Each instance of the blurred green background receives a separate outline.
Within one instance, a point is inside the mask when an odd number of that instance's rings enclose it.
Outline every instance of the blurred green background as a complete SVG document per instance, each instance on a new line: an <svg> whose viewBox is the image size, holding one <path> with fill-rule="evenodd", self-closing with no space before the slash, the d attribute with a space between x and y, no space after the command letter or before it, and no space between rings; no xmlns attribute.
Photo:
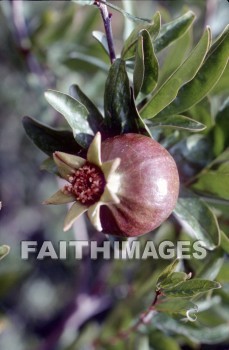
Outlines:
<svg viewBox="0 0 229 350"><path fill-rule="evenodd" d="M104 86L110 62L102 49L90 33L94 30L104 31L98 9L88 6L82 7L68 1L28 1L14 0L0 3L0 154L0 199L3 205L0 215L0 243L10 245L12 251L0 264L0 297L1 301L0 328L0 349L13 350L56 350L91 349L82 338L80 344L78 336L83 335L86 339L90 339L118 302L124 301L130 287L129 282L134 275L135 263L116 262L92 261L86 256L83 261L75 261L73 250L66 261L46 259L39 261L31 257L27 262L20 259L20 241L25 240L37 241L40 246L44 240L51 240L57 248L59 240L84 239L90 235L91 239L102 240L103 236L94 232L87 222L81 219L70 233L64 234L62 230L63 220L66 210L65 206L47 207L41 205L42 201L57 190L57 181L52 175L40 170L40 165L47 157L30 142L26 136L21 123L22 116L27 115L55 127L66 127L64 120L45 101L43 94L46 89L51 88L67 93L70 85L76 82L88 96L102 109ZM194 43L198 40L206 25L210 25L214 38L222 31L228 20L229 15L228 2L223 0L191 1L141 1L113 1L113 3L140 17L149 18L160 9L164 23L182 14L188 9L193 10L197 16L194 28ZM120 53L123 41L133 27L133 23L127 20L119 13L112 10L112 24L115 41L116 52ZM198 349L193 341L184 338L180 342L185 350L188 346ZM226 349L225 345L210 345L202 349ZM144 264L145 275L153 268L147 260ZM136 282L140 285L143 277L139 277L141 269L138 265ZM126 315L124 325L132 319ZM88 334L84 327L90 325ZM167 350L172 350L171 342ZM139 305L135 313L139 313Z"/></svg>

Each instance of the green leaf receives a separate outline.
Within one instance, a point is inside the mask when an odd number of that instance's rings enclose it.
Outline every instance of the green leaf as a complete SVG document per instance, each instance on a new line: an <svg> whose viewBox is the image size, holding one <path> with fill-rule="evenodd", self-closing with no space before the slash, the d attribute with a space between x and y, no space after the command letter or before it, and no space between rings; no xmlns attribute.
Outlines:
<svg viewBox="0 0 229 350"><path fill-rule="evenodd" d="M8 245L4 245L0 246L0 260L4 258L5 256L9 254L10 248Z"/></svg>
<svg viewBox="0 0 229 350"><path fill-rule="evenodd" d="M221 229L220 233L221 237L221 243L220 245L223 250L228 254L229 254L229 238Z"/></svg>
<svg viewBox="0 0 229 350"><path fill-rule="evenodd" d="M54 108L63 115L69 124L73 131L74 138L81 147L86 148L90 145L94 134L89 124L88 120L89 112L85 106L81 103L70 96L57 91L51 90L45 91L45 97L52 106Z"/></svg>
<svg viewBox="0 0 229 350"><path fill-rule="evenodd" d="M52 156L53 152L58 151L64 152L72 154L76 154L82 149L76 142L71 131L65 130L56 130L38 122L32 118L25 116L22 121L24 128L28 137L32 140L35 145L45 153L50 156Z"/></svg>
<svg viewBox="0 0 229 350"><path fill-rule="evenodd" d="M229 120L228 116L229 114L229 98L227 98L220 109L216 116L215 121L215 126L213 130L214 138L214 152L216 155L220 154L223 150L229 146Z"/></svg>
<svg viewBox="0 0 229 350"><path fill-rule="evenodd" d="M186 323L177 321L174 317L169 316L164 313L159 313L154 316L152 320L154 325L161 330L167 333L168 332L171 334L181 334L195 342L207 344L217 344L224 341L228 339L228 324L222 324L218 326L212 327L207 327L201 326L201 328L197 328L194 324Z"/></svg>
<svg viewBox="0 0 229 350"><path fill-rule="evenodd" d="M156 287L157 285L157 289L159 289L161 284L175 271L179 263L179 259L177 259L175 260L164 269L160 274L157 280Z"/></svg>
<svg viewBox="0 0 229 350"><path fill-rule="evenodd" d="M185 227L187 231L203 242L203 246L210 250L215 249L219 244L220 237L219 236L219 228L217 220L215 216L205 202L200 199L190 191L186 189L182 189L176 206L173 213L181 224Z"/></svg>
<svg viewBox="0 0 229 350"><path fill-rule="evenodd" d="M211 91L211 95L215 95L224 93L228 93L229 89L228 85L229 67L229 63L228 63L224 71L224 75L223 73L220 78L216 84Z"/></svg>
<svg viewBox="0 0 229 350"><path fill-rule="evenodd" d="M147 94L151 93L157 84L158 78L158 72L159 68L157 59L155 55L149 32L147 30L143 30L139 33L139 37L137 45L136 55L136 59L134 73L134 82L135 98L139 91L147 95Z"/></svg>
<svg viewBox="0 0 229 350"><path fill-rule="evenodd" d="M206 128L203 124L192 119L181 115L175 115L171 116L162 116L164 117L157 116L150 120L149 126L153 128L158 127L167 127L179 129L183 129L195 132L201 131L205 129Z"/></svg>
<svg viewBox="0 0 229 350"><path fill-rule="evenodd" d="M183 272L173 272L158 285L157 284L157 288L164 290L165 289L169 287L174 287L180 283L192 277L189 275Z"/></svg>
<svg viewBox="0 0 229 350"><path fill-rule="evenodd" d="M156 304L155 309L160 312L163 312L171 314L176 314L187 315L190 317L191 313L194 319L196 317L192 314L195 314L198 310L198 309L197 305L196 305L190 301L182 298L178 300L173 298L168 298Z"/></svg>
<svg viewBox="0 0 229 350"><path fill-rule="evenodd" d="M195 105L190 109L188 111L187 116L205 125L208 130L205 130L206 135L209 131L209 130L213 125L213 120L211 110L211 104L208 98L206 96L204 99Z"/></svg>
<svg viewBox="0 0 229 350"><path fill-rule="evenodd" d="M162 26L160 33L160 34L154 43L155 51L158 52L165 48L175 40L176 40L185 34L192 24L195 18L195 14L191 11L188 11L188 12L173 21Z"/></svg>
<svg viewBox="0 0 229 350"><path fill-rule="evenodd" d="M74 52L67 58L62 61L63 64L74 71L79 71L81 72L83 70L88 73L88 71L92 70L97 70L99 69L106 73L109 71L109 65L105 63L105 62L98 58L90 55L79 52Z"/></svg>
<svg viewBox="0 0 229 350"><path fill-rule="evenodd" d="M125 62L121 59L116 59L116 60L111 67L106 83L105 90L104 104L105 114L105 122L109 132L113 135L131 132L139 132L150 135L147 130L146 127L138 114L137 110L135 106L134 101L129 84L129 81L125 66Z"/></svg>
<svg viewBox="0 0 229 350"><path fill-rule="evenodd" d="M93 31L92 34L95 39L100 43L102 47L105 51L108 55L109 54L109 50L108 46L107 39L106 35L102 32L98 31Z"/></svg>
<svg viewBox="0 0 229 350"><path fill-rule="evenodd" d="M223 199L229 200L229 161L228 161L219 166L220 167L216 170L210 170L206 172L203 172L199 177L197 181L192 187L195 190L199 191L203 193L210 194Z"/></svg>
<svg viewBox="0 0 229 350"><path fill-rule="evenodd" d="M203 293L213 289L217 289L222 287L220 285L218 282L194 278L196 279L187 280L183 282L182 282L175 286L167 289L165 288L163 292L165 296L176 297L193 297L201 293Z"/></svg>
<svg viewBox="0 0 229 350"><path fill-rule="evenodd" d="M78 85L75 84L70 86L70 88L69 92L72 97L77 100L84 105L87 109L89 113L87 119L91 129L92 129L94 133L99 132L97 131L103 132L104 130L104 118L93 102L84 94Z"/></svg>
<svg viewBox="0 0 229 350"><path fill-rule="evenodd" d="M195 78L181 88L173 102L166 108L162 111L161 115L169 115L183 112L204 98L211 90L215 85L220 78L224 71L226 67L228 61L229 51L229 27L228 25L222 34L212 46L206 58L204 63L196 75Z"/></svg>
<svg viewBox="0 0 229 350"><path fill-rule="evenodd" d="M199 42L196 46L192 51L188 57L183 63L169 78L162 86L158 91L148 102L143 108L140 115L144 118L152 118L174 100L181 86L185 84L189 81L193 79L202 64L207 52L209 46L210 36L210 30L211 29L207 28Z"/></svg>
<svg viewBox="0 0 229 350"><path fill-rule="evenodd" d="M191 29L187 30L185 34L173 42L164 60L163 65L159 72L159 81L158 85L161 86L168 79L170 75L174 73L175 71L182 63L187 56L187 53L190 51L192 43L192 34Z"/></svg>
<svg viewBox="0 0 229 350"><path fill-rule="evenodd" d="M126 40L123 47L121 55L121 58L127 60L135 56L136 46L138 40L139 32L142 30L147 30L151 36L151 40L154 40L157 36L160 30L161 20L160 13L158 12L157 11L153 18L151 23L140 24L134 29Z"/></svg>

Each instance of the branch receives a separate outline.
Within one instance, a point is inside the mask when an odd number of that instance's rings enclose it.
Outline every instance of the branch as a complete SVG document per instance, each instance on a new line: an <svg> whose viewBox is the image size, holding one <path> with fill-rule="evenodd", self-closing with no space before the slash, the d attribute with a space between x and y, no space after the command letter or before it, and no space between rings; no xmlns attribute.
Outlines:
<svg viewBox="0 0 229 350"><path fill-rule="evenodd" d="M105 340L96 339L93 345L94 345L95 350L98 346L107 345L114 345L119 342L128 338L133 332L138 331L139 327L142 325L149 323L153 316L153 312L158 301L160 294L161 296L161 291L159 290L157 291L156 292L155 297L152 303L148 309L143 313L139 316L139 318L135 324L127 329L128 330L118 332L115 336Z"/></svg>
<svg viewBox="0 0 229 350"><path fill-rule="evenodd" d="M109 53L111 64L115 61L116 57L114 46L112 30L111 24L111 20L112 14L108 12L108 9L106 3L105 5L106 0L102 2L99 1L101 0L95 0L94 5L95 5L99 8L103 21L106 34L109 51Z"/></svg>

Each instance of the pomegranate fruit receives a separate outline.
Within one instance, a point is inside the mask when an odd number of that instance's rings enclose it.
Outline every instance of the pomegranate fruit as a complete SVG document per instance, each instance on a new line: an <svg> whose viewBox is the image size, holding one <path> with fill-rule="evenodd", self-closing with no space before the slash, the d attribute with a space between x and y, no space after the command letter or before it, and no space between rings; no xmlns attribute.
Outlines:
<svg viewBox="0 0 229 350"><path fill-rule="evenodd" d="M167 219L176 205L179 189L179 177L175 162L166 149L153 139L139 134L126 134L109 138L101 143L101 134L97 133L88 150L86 159L61 152L55 152L53 156L60 175L69 183L43 203L48 204L61 204L74 202L65 219L64 231L68 230L79 216L85 212L96 229L105 233L126 237L130 237L142 235L154 229Z"/></svg>
<svg viewBox="0 0 229 350"><path fill-rule="evenodd" d="M142 135L136 134L126 134L110 138L102 142L101 154L103 162L119 157L121 161L116 173L119 178L118 190L116 194L120 200L118 204L107 206L101 206L100 213L101 224L104 231L116 235L128 237L138 236L146 233L158 227L162 222L166 220L173 210L177 201L179 190L179 178L177 168L174 160L167 150L154 140Z"/></svg>

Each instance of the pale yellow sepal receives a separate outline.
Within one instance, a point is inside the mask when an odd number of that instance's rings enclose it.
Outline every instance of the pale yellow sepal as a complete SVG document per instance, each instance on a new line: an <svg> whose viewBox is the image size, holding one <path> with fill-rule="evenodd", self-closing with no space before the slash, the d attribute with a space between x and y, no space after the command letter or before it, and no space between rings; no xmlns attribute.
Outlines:
<svg viewBox="0 0 229 350"><path fill-rule="evenodd" d="M53 155L54 162L55 162L58 168L58 171L61 176L62 177L66 180L68 180L73 170L73 169L59 158L57 154L59 153L57 152L56 151Z"/></svg>
<svg viewBox="0 0 229 350"><path fill-rule="evenodd" d="M75 220L85 212L88 210L88 207L83 205L78 202L75 202L72 206L68 212L66 217L65 220L64 227L64 231L65 231L69 230L72 226Z"/></svg>
<svg viewBox="0 0 229 350"><path fill-rule="evenodd" d="M101 160L101 134L98 132L97 132L88 150L87 155L87 160L91 163L96 165L99 167L100 167L102 163Z"/></svg>
<svg viewBox="0 0 229 350"><path fill-rule="evenodd" d="M86 162L86 160L85 159L78 156L73 155L62 152L55 152L54 155L54 159L55 161L55 157L59 159L60 162L62 162L67 165L71 168L77 169L84 165Z"/></svg>
<svg viewBox="0 0 229 350"><path fill-rule="evenodd" d="M102 231L102 227L100 219L100 208L101 204L102 203L98 202L93 205L91 205L88 209L88 216L92 224L95 228L98 231Z"/></svg>
<svg viewBox="0 0 229 350"><path fill-rule="evenodd" d="M52 204L56 205L61 204L71 203L71 202L75 201L75 197L73 195L69 194L63 192L63 190L59 190L54 194L43 202L43 204L48 204L46 205Z"/></svg>
<svg viewBox="0 0 229 350"><path fill-rule="evenodd" d="M105 189L100 199L100 202L103 204L113 204L111 203L119 204L120 202L120 200L116 194L109 189L108 184L105 188Z"/></svg>
<svg viewBox="0 0 229 350"><path fill-rule="evenodd" d="M116 171L120 164L121 160L120 158L116 158L116 159L102 163L101 168L105 177L106 181L109 181L109 176Z"/></svg>

